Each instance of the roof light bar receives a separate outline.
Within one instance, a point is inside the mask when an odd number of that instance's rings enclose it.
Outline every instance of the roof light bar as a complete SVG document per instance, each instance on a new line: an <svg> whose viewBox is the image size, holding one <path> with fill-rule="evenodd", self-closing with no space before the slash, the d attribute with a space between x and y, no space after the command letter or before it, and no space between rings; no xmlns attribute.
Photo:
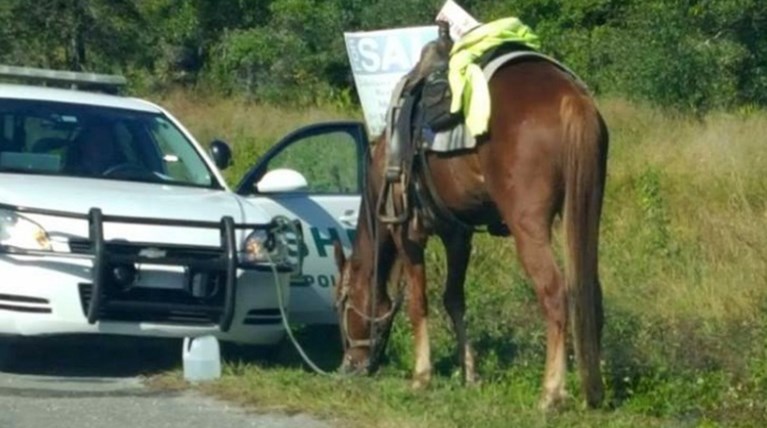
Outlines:
<svg viewBox="0 0 767 428"><path fill-rule="evenodd" d="M56 83L66 83L75 85L94 86L113 87L124 86L128 83L125 77L118 75L113 75L45 69L37 68L0 65L0 77L41 81Z"/></svg>

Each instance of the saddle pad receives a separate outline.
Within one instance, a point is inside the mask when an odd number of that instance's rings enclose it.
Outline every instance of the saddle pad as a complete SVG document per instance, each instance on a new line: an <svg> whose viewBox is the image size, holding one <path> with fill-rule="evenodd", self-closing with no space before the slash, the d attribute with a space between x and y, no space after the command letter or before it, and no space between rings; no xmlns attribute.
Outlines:
<svg viewBox="0 0 767 428"><path fill-rule="evenodd" d="M440 152L449 152L459 150L471 149L475 147L476 140L467 129L464 122L450 129L435 133L431 132L431 130L425 129L423 133L425 137L422 143L425 150ZM552 58L540 53L532 51L517 51L502 54L488 62L483 68L485 79L489 82L495 73L503 66L517 60L529 58L540 58L549 61L571 75L582 87L586 88L586 86L574 72L559 62ZM402 91L402 84L396 86L392 97L392 101L400 99Z"/></svg>

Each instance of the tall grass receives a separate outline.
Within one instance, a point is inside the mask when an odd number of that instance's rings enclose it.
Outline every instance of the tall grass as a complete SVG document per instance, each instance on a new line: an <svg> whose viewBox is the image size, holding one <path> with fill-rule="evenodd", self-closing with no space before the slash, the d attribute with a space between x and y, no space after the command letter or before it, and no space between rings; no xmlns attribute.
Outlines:
<svg viewBox="0 0 767 428"><path fill-rule="evenodd" d="M763 399L767 390L767 154L767 111L715 112L703 117L689 117L615 99L600 99L599 103L611 134L605 207L601 233L600 270L605 296L606 321L604 347L605 378L614 415L600 415L611 425L654 425L658 416L663 424L715 422L749 426L767 422L767 411ZM380 412L405 425L461 426L463 422L490 425L529 421L530 414L524 412L538 393L545 349L543 323L531 282L522 274L511 240L477 236L467 279L468 316L471 335L479 353L479 370L486 383L482 393L472 394L456 390L457 361L452 333L441 305L440 289L444 276L444 250L433 242L428 251L433 357L438 374L436 390L414 399L391 383L409 376L412 364L411 335L404 316L396 322L389 350L389 361L379 382L337 385L337 396L327 384L308 375L270 371L252 366L230 368L238 375L226 378L220 385L225 391L249 386L249 396L294 403L294 408L316 410L325 407L353 419ZM240 173L282 135L299 126L319 120L362 117L360 113L329 107L289 111L231 100L197 98L178 93L159 100L182 119L203 142L217 136L232 142L236 153L235 167L226 176L234 183ZM345 408L345 397L370 394L356 412ZM508 406L512 410L476 412L468 407ZM570 375L570 390L577 394L576 378ZM576 416L559 421L564 425L575 425ZM267 377L267 393L257 391ZM464 397L470 405L454 404ZM602 425L604 419L586 419ZM289 377L291 385L280 386Z"/></svg>

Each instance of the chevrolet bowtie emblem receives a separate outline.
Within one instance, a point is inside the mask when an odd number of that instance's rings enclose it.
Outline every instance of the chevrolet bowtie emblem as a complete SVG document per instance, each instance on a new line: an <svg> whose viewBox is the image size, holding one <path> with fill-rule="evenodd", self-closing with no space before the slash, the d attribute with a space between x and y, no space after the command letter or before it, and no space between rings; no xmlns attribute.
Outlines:
<svg viewBox="0 0 767 428"><path fill-rule="evenodd" d="M161 258L166 256L167 252L158 248L152 247L148 248L145 248L139 251L139 256L143 257L156 259Z"/></svg>

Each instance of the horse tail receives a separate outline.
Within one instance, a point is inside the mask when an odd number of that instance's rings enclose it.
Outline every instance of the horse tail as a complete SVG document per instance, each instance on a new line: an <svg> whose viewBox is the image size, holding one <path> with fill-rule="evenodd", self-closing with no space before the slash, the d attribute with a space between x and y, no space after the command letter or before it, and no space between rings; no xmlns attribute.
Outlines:
<svg viewBox="0 0 767 428"><path fill-rule="evenodd" d="M566 151L564 169L565 193L563 222L565 243L565 274L574 349L581 381L581 389L589 406L596 407L601 403L604 394L600 365L601 332L603 322L602 293L598 275L598 251L599 227L605 179L608 132L596 108L588 98L577 96L568 96L561 101L561 114L564 124Z"/></svg>

